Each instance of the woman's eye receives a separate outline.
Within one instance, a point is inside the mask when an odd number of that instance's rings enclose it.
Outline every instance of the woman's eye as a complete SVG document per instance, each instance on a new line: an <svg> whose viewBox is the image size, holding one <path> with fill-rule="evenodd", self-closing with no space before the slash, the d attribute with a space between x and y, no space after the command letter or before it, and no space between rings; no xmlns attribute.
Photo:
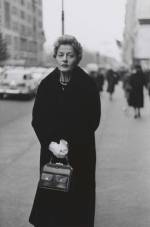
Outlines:
<svg viewBox="0 0 150 227"><path fill-rule="evenodd" d="M62 57L64 55L62 54L58 54L59 57Z"/></svg>
<svg viewBox="0 0 150 227"><path fill-rule="evenodd" d="M58 56L59 57L64 57L66 55L62 53L58 53L57 57ZM66 57L73 58L74 58L74 55L72 54L67 54Z"/></svg>
<svg viewBox="0 0 150 227"><path fill-rule="evenodd" d="M67 55L72 58L75 56L72 54Z"/></svg>

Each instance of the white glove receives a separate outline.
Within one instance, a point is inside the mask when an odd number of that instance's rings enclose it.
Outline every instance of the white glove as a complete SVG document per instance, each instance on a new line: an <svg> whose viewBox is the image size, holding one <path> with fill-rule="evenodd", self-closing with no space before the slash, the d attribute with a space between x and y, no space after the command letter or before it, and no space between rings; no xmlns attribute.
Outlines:
<svg viewBox="0 0 150 227"><path fill-rule="evenodd" d="M67 141L66 141L62 139L61 139L59 144L55 142L51 142L49 145L49 149L54 155L55 156L58 158L64 158L68 153L68 145Z"/></svg>

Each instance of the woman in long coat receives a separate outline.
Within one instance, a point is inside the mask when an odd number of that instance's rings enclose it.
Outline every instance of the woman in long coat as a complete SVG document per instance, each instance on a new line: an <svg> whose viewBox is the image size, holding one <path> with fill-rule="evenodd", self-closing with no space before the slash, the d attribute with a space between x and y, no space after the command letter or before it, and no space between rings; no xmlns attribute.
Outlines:
<svg viewBox="0 0 150 227"><path fill-rule="evenodd" d="M145 83L144 73L143 73L140 65L135 65L135 72L132 73L129 80L129 83L131 87L130 91L129 100L129 105L133 107L134 109L134 117L136 118L141 116L140 109L144 107L144 95L143 90Z"/></svg>
<svg viewBox="0 0 150 227"><path fill-rule="evenodd" d="M82 50L81 46L73 36L64 35L57 40L54 47L54 56L58 64L58 67L44 79L39 86L33 109L33 117L32 124L41 145L40 166L40 171L44 165L50 161L50 157L52 156L58 159L50 149L51 142L59 142L61 138L69 144L68 158L70 163L73 168L73 175L69 192L63 192L44 189L37 187L37 190L29 220L31 224L37 227L94 227L95 201L95 164L96 160L95 141L94 133L99 124L101 111L100 106L100 98L94 82L81 68L77 66L82 56Z"/></svg>
<svg viewBox="0 0 150 227"><path fill-rule="evenodd" d="M116 80L115 74L113 70L111 69L110 68L107 72L106 76L107 82L107 92L109 93L109 97L111 101L112 100L112 96L115 90L115 86L117 81Z"/></svg>

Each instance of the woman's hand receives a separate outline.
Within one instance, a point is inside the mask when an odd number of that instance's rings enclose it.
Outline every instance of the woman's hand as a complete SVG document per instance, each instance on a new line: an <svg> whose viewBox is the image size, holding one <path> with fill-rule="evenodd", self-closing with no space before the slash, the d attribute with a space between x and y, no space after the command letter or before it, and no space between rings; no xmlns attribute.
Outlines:
<svg viewBox="0 0 150 227"><path fill-rule="evenodd" d="M55 142L51 142L49 145L49 149L53 154L55 156L58 158L65 158L65 157L68 153L68 145L67 141L66 141L62 139L61 139L59 144Z"/></svg>

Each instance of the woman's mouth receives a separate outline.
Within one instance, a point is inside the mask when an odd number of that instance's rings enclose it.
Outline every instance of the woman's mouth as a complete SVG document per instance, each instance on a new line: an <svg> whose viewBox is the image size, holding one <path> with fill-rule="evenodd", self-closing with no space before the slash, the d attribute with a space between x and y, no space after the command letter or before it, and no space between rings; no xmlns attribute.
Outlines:
<svg viewBox="0 0 150 227"><path fill-rule="evenodd" d="M60 65L63 67L69 67L67 66L69 65L65 64Z"/></svg>

